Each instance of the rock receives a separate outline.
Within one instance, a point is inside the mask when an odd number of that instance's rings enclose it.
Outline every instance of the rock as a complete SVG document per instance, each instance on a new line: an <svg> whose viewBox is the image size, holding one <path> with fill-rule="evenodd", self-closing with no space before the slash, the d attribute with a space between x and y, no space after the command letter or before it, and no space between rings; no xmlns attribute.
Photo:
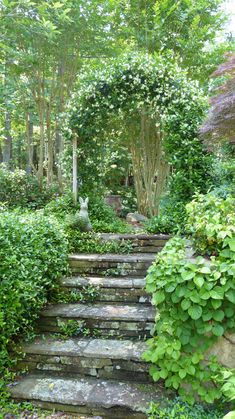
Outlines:
<svg viewBox="0 0 235 419"><path fill-rule="evenodd" d="M131 418L136 419L146 419L146 411L152 401L157 402L161 402L162 398L161 389L150 384L146 385L142 389L138 384L113 381L99 380L92 378L83 378L77 379L73 378L47 377L43 375L31 375L24 378L15 386L11 390L12 396L18 400L32 400L34 404L44 408L54 408L74 413L78 413L88 414L97 417L97 414L108 418L127 419Z"/></svg>
<svg viewBox="0 0 235 419"><path fill-rule="evenodd" d="M226 335L225 337L221 336L218 340L209 351L209 355L215 355L220 363L224 366L230 368L235 368L235 334L230 334L230 335Z"/></svg>
<svg viewBox="0 0 235 419"><path fill-rule="evenodd" d="M142 223L147 221L148 219L147 217L143 215L136 212L134 213L128 213L126 217L126 220L130 223Z"/></svg>
<svg viewBox="0 0 235 419"><path fill-rule="evenodd" d="M121 196L117 195L107 195L104 199L105 203L113 208L117 215L120 215L122 208L122 200Z"/></svg>

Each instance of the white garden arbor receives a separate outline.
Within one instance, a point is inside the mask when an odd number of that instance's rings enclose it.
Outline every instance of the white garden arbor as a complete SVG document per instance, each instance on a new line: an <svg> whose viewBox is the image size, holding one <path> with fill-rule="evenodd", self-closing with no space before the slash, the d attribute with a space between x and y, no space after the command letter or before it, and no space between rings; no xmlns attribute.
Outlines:
<svg viewBox="0 0 235 419"><path fill-rule="evenodd" d="M104 137L110 127L114 129L112 124L122 125L128 147L131 152L138 209L143 214L152 216L158 214L160 199L166 187L170 169L175 170L187 171L191 152L202 152L202 148L197 137L198 126L201 121L205 106L201 92L195 82L187 79L187 75L174 63L161 56L154 57L144 54L137 54L132 56L126 55L117 61L113 60L110 64L84 75L78 82L79 89L74 99L70 120L70 127L73 133L73 187L74 199L77 200L77 164L76 151L79 138ZM188 175L188 180L193 179L193 162L191 158L191 167Z"/></svg>

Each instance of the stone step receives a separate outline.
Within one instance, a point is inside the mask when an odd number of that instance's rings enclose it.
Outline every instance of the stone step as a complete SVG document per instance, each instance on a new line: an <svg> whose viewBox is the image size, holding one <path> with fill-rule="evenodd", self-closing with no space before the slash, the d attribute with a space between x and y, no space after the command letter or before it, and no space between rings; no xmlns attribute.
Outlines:
<svg viewBox="0 0 235 419"><path fill-rule="evenodd" d="M66 340L51 338L46 338L41 337L36 339L33 343L26 344L22 347L22 351L26 354L25 359L18 364L18 369L27 367L29 371L52 371L61 375L72 376L77 378L79 375L95 377L105 379L142 382L150 382L150 377L148 371L149 365L142 360L141 356L147 348L146 343L138 341L134 342L127 340L110 340L87 338L69 338Z"/></svg>
<svg viewBox="0 0 235 419"><path fill-rule="evenodd" d="M165 246L166 242L170 239L169 235L160 234L156 235L142 234L120 234L106 233L102 233L98 235L102 241L110 241L123 242L127 241L131 243L133 249L132 252L151 253L156 253L160 251Z"/></svg>
<svg viewBox="0 0 235 419"><path fill-rule="evenodd" d="M82 274L95 275L114 276L138 276L144 277L148 268L156 258L156 253L139 253L137 254L74 254L69 256L69 264L71 269L73 273Z"/></svg>
<svg viewBox="0 0 235 419"><path fill-rule="evenodd" d="M53 409L61 411L94 416L100 416L111 419L126 419L130 418L137 419L147 419L146 411L149 407L151 401L160 402L162 398L161 393L162 391L159 386L148 384L139 384L119 382L108 380L104 380L93 378L84 378L76 379L56 377L52 375L48 376L40 375L29 375L20 380L11 387L10 390L13 398L17 401L27 400L39 407L46 409Z"/></svg>
<svg viewBox="0 0 235 419"><path fill-rule="evenodd" d="M151 306L147 306L139 304L125 305L118 304L112 305L108 304L96 303L84 305L85 304L58 304L49 306L41 312L41 318L39 319L38 328L40 332L60 332L61 330L59 325L62 321L66 323L69 319L79 320L77 321L83 320L86 326L91 332L98 331L104 337L110 337L114 336L138 338L141 337L149 337L154 324L155 314L155 309Z"/></svg>
<svg viewBox="0 0 235 419"><path fill-rule="evenodd" d="M77 291L82 291L83 287L92 286L97 287L98 291L98 295L94 301L111 302L150 303L150 297L144 289L145 283L145 278L113 277L91 277L73 276L75 277L63 278L60 282L62 290L66 292Z"/></svg>

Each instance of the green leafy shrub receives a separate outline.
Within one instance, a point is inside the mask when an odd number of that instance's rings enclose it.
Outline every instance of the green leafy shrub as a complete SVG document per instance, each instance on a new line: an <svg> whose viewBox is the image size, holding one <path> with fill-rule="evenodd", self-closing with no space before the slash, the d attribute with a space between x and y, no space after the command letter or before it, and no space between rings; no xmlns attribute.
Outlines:
<svg viewBox="0 0 235 419"><path fill-rule="evenodd" d="M50 299L50 302L55 303L73 303L77 302L84 303L90 303L96 300L100 293L99 287L96 287L90 284L88 286L84 286L80 289L76 290L65 290L67 291L62 290L58 285L58 287L53 294Z"/></svg>
<svg viewBox="0 0 235 419"><path fill-rule="evenodd" d="M222 371L220 377L219 375L219 380L222 384L222 390L226 397L229 401L235 401L235 369L232 370L228 371L225 371L227 370Z"/></svg>
<svg viewBox="0 0 235 419"><path fill-rule="evenodd" d="M180 232L182 233L185 231L186 213L185 203L180 201L176 201L176 200L169 196L165 196L162 200L160 207L160 215L153 217L146 223L145 222L145 227L146 231L153 234L160 233L168 234Z"/></svg>
<svg viewBox="0 0 235 419"><path fill-rule="evenodd" d="M186 228L192 239L194 247L201 254L212 254L216 255L220 254L220 257L227 258L233 258L235 250L235 199L229 195L226 199L219 198L212 194L208 194L206 195L197 195L195 199L186 206L188 217Z"/></svg>
<svg viewBox="0 0 235 419"><path fill-rule="evenodd" d="M66 321L66 322L59 319L57 321L58 326L60 330L60 336L65 338L65 339L69 337L74 337L82 335L85 327L85 321L83 320L76 320L70 319Z"/></svg>
<svg viewBox="0 0 235 419"><path fill-rule="evenodd" d="M90 208L89 213L93 229L96 232L109 232L126 233L130 232L131 228L117 216L114 210L110 206L106 204L102 198L92 196L90 199L89 208Z"/></svg>
<svg viewBox="0 0 235 419"><path fill-rule="evenodd" d="M59 337L66 340L69 337L75 337L79 336L90 337L100 337L100 332L102 332L98 329L91 330L87 325L85 321L83 320L78 320L70 319L66 321L62 321L62 320L58 318L57 320L57 324L59 328Z"/></svg>
<svg viewBox="0 0 235 419"><path fill-rule="evenodd" d="M7 170L4 166L0 166L0 202L4 203L9 207L26 207L34 209L42 207L59 192L56 186L50 188L44 185L43 188L41 188L36 177L32 175L26 173L24 170L16 169L13 171Z"/></svg>
<svg viewBox="0 0 235 419"><path fill-rule="evenodd" d="M126 217L127 214L131 212L136 212L137 210L137 200L135 191L134 187L120 187L115 190L115 193L121 196L122 200L122 204L121 217Z"/></svg>
<svg viewBox="0 0 235 419"><path fill-rule="evenodd" d="M57 218L61 220L65 219L66 214L73 214L78 210L79 206L79 204L75 205L73 201L73 196L71 192L67 192L62 195L57 197L58 198L53 199L48 203L47 204L44 209L44 214L47 215L53 215Z"/></svg>
<svg viewBox="0 0 235 419"><path fill-rule="evenodd" d="M123 233L130 232L131 228L117 216L113 209L105 203L103 198L98 196L90 196L89 199L89 216L94 232L110 232ZM56 199L57 200L53 200L45 206L44 213L48 215L53 214L54 215L63 222L67 220L65 219L69 216L73 217L79 209L79 204L75 205L74 206L73 199L71 192L66 194ZM77 232L75 227L74 232L74 236L76 236ZM72 234L70 231L70 237Z"/></svg>
<svg viewBox="0 0 235 419"><path fill-rule="evenodd" d="M223 414L221 410L217 409L205 409L202 405L198 404L191 405L181 399L177 397L173 400L168 400L166 407L163 407L158 404L152 403L150 408L148 412L148 419L221 419Z"/></svg>
<svg viewBox="0 0 235 419"><path fill-rule="evenodd" d="M165 387L173 387L189 402L193 402L195 394L199 396L202 400L211 403L216 399L220 398L224 390L219 381L222 370L215 357L210 357L207 351L226 331L233 331L235 327L235 268L234 225L230 223L234 216L231 212L232 202L229 197L223 202L209 195L204 197L200 196L188 206L189 214L188 224L191 230L194 243L197 250L202 249L204 253L216 253L216 257L204 258L200 256L195 258L189 257L185 239L176 237L168 242L148 272L146 289L153 295L152 302L158 309L155 328L156 335L148 341L149 349L145 354L145 359L153 364L149 370L154 380L165 379ZM207 239L214 236L213 249Z"/></svg>
<svg viewBox="0 0 235 419"><path fill-rule="evenodd" d="M69 243L69 252L90 253L98 253L102 254L107 253L129 253L132 249L132 245L130 241L123 240L121 242L113 240L111 241L102 240L99 234L93 232L87 233L82 233L77 229L71 228L67 228L66 233Z"/></svg>
<svg viewBox="0 0 235 419"><path fill-rule="evenodd" d="M231 144L226 143L225 145L224 143L215 157L212 163L211 169L212 185L212 193L220 197L225 199L229 195L235 195L235 146Z"/></svg>
<svg viewBox="0 0 235 419"><path fill-rule="evenodd" d="M40 214L20 216L14 213L6 212L2 212L0 219L0 258L1 262L0 267L0 369L2 376L5 369L10 365L9 351L14 340L32 331L34 323L39 314L40 309L47 301L49 293L56 285L57 280L67 268L67 251L68 253L67 241L61 229L53 219L46 218Z"/></svg>
<svg viewBox="0 0 235 419"><path fill-rule="evenodd" d="M177 230L177 226L174 222L174 220L165 215L159 215L161 216L156 216L151 218L150 220L145 223L145 230L149 233L153 234L162 233L167 234L171 233L175 231L175 227Z"/></svg>

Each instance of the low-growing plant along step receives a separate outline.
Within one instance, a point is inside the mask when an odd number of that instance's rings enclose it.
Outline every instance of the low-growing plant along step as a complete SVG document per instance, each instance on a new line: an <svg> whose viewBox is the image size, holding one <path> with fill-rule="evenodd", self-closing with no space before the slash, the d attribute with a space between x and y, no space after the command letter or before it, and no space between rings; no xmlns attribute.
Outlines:
<svg viewBox="0 0 235 419"><path fill-rule="evenodd" d="M154 235L142 234L121 234L107 233L103 233L99 235L99 236L102 241L115 241L119 243L126 242L130 243L132 247L132 252L151 253L156 253L162 249L170 238L170 235L158 234Z"/></svg>
<svg viewBox="0 0 235 419"><path fill-rule="evenodd" d="M51 375L47 376L30 375L20 380L17 384L11 387L11 394L16 401L25 400L31 401L37 406L47 409L54 409L72 413L85 414L112 419L126 419L130 418L137 419L147 419L146 411L149 407L151 401L161 401L161 390L159 386L148 384L142 385L111 381L112 380L101 380L94 378L73 379L69 378L62 378Z"/></svg>
<svg viewBox="0 0 235 419"><path fill-rule="evenodd" d="M35 342L23 346L22 350L26 355L25 359L18 364L18 368L26 367L31 371L49 371L58 372L58 374L77 376L82 375L106 379L143 382L149 382L150 378L148 373L149 365L140 358L146 349L146 343L138 341L134 342L127 340L110 340L87 338L72 338L64 340L56 339L52 337L44 338L38 338Z"/></svg>
<svg viewBox="0 0 235 419"><path fill-rule="evenodd" d="M98 329L103 336L118 336L141 337L149 336L152 328L155 316L155 311L153 307L139 304L125 305L117 304L113 305L97 303L88 305L80 304L63 304L51 305L42 311L38 326L41 332L61 332L61 323L71 320L84 321L87 327L92 333Z"/></svg>
<svg viewBox="0 0 235 419"><path fill-rule="evenodd" d="M111 275L128 276L145 276L147 270L154 260L157 254L153 253L148 253L144 254L138 253L140 254L102 254L74 254L69 256L69 264L73 273L81 274L102 275L113 276Z"/></svg>
<svg viewBox="0 0 235 419"><path fill-rule="evenodd" d="M79 292L83 293L84 289L89 291L89 287L93 287L97 292L97 296L95 297L95 301L117 302L146 303L150 303L150 298L144 289L145 283L145 278L112 277L114 278L106 277L87 277L75 276L73 277L63 278L60 283L61 283L61 290L65 291L69 297L70 294L73 298L73 301L76 301L76 293L79 300ZM89 295L86 297L89 298Z"/></svg>

